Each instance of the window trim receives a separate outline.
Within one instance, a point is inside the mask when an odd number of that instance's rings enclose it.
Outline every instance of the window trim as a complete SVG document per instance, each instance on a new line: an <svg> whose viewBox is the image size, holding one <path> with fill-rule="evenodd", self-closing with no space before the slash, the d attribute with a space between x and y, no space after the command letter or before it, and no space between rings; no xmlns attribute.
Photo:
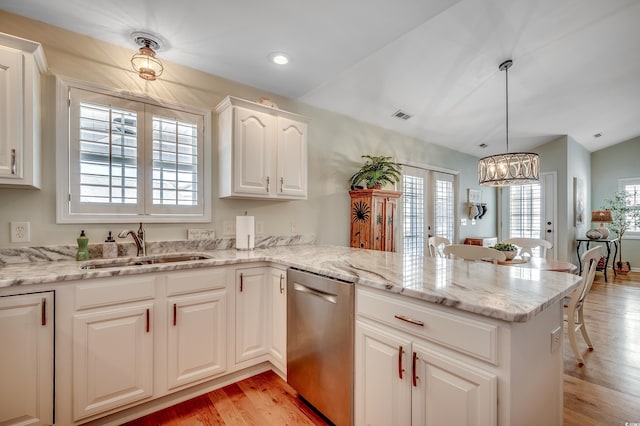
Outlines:
<svg viewBox="0 0 640 426"><path fill-rule="evenodd" d="M206 109L181 105L123 91L118 91L94 84L63 77L57 77L56 86L56 172L56 224L108 223L133 223L141 221L148 223L196 223L211 222L212 200L212 131L211 127L212 111ZM69 92L70 88L92 91L102 95L118 97L130 101L143 103L155 107L165 108L202 116L203 121L202 172L202 185L203 213L181 213L177 214L173 212L154 214L108 214L92 213L72 214L69 210L70 162L70 129ZM145 193L142 202L147 202ZM151 173L145 167L144 173Z"/></svg>

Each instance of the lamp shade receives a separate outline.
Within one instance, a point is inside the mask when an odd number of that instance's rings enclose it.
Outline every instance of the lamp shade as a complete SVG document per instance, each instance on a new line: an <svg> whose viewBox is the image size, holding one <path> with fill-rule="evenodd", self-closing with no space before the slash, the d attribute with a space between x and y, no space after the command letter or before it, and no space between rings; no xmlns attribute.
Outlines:
<svg viewBox="0 0 640 426"><path fill-rule="evenodd" d="M591 222L596 222L609 223L613 222L612 213L610 210L594 210L596 211L592 211L592 215Z"/></svg>

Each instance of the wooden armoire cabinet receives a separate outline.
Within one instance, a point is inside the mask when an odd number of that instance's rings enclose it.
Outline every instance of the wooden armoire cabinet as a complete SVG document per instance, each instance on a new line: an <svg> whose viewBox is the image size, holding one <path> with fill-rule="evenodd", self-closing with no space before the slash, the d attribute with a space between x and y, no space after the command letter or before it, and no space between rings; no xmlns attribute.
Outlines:
<svg viewBox="0 0 640 426"><path fill-rule="evenodd" d="M371 189L350 191L351 203L350 213L351 217L350 247L352 247L385 251L395 251L394 242L394 236L396 217L396 204L402 193L395 191Z"/></svg>

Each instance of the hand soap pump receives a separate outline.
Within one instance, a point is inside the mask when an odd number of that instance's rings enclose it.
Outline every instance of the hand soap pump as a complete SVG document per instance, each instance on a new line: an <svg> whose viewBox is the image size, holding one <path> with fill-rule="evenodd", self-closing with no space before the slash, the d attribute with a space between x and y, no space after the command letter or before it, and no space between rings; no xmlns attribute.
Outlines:
<svg viewBox="0 0 640 426"><path fill-rule="evenodd" d="M81 233L77 240L78 247L76 255L76 260L79 261L89 260L88 243L89 242L88 238L85 234L85 230L81 230Z"/></svg>
<svg viewBox="0 0 640 426"><path fill-rule="evenodd" d="M110 230L107 238L102 246L102 250L103 258L110 259L117 258L118 252L117 244L112 236L112 232Z"/></svg>

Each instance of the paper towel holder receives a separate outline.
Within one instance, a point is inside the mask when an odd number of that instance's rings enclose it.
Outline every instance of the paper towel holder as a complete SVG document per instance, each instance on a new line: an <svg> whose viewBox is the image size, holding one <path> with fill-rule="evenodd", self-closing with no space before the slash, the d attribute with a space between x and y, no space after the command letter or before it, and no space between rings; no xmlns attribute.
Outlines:
<svg viewBox="0 0 640 426"><path fill-rule="evenodd" d="M255 241L255 231L254 216L248 216L248 212L244 211L244 216L236 216L236 249L240 251L250 251L254 249ZM246 234L246 247L244 244L244 240Z"/></svg>

